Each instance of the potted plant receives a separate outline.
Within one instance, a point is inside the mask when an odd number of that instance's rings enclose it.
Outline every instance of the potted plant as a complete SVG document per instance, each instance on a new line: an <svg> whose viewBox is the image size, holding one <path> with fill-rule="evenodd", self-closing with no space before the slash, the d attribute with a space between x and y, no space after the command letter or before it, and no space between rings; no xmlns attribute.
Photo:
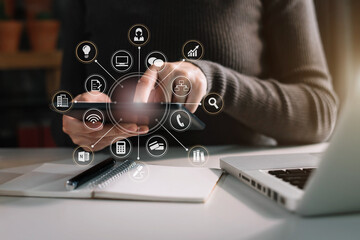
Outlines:
<svg viewBox="0 0 360 240"><path fill-rule="evenodd" d="M29 20L27 27L28 34L30 45L34 51L52 51L56 49L59 32L60 25L59 21L52 18L50 12L42 12L37 14L36 18L33 20Z"/></svg>
<svg viewBox="0 0 360 240"><path fill-rule="evenodd" d="M25 9L26 15L26 19L29 20L34 20L37 16L39 13L46 12L51 12L52 7L53 3L53 0L23 0L26 7Z"/></svg>
<svg viewBox="0 0 360 240"><path fill-rule="evenodd" d="M12 20L8 15L5 10L6 9L5 4L5 0L0 0L0 52L14 52L18 51L19 47L19 44L22 31L22 24L20 21Z"/></svg>

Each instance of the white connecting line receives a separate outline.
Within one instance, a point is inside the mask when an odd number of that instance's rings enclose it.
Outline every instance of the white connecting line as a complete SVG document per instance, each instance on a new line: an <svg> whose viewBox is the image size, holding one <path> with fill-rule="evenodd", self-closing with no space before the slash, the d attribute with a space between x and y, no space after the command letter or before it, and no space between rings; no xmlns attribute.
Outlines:
<svg viewBox="0 0 360 240"><path fill-rule="evenodd" d="M96 63L111 77L116 83L117 79L110 74L99 62L96 58L95 60L95 64ZM120 87L123 88L123 85L120 84Z"/></svg>
<svg viewBox="0 0 360 240"><path fill-rule="evenodd" d="M137 137L139 138L137 138L138 142L137 157L137 160L140 160L139 150L140 146L139 141L140 136L139 133Z"/></svg>
<svg viewBox="0 0 360 240"><path fill-rule="evenodd" d="M140 62L140 57L141 47L138 47L138 71L139 75L141 71Z"/></svg>
<svg viewBox="0 0 360 240"><path fill-rule="evenodd" d="M187 151L188 151L188 148L187 148L173 135L167 128L162 125L160 126L165 129L179 144ZM158 122L158 119L155 119L156 122Z"/></svg>
<svg viewBox="0 0 360 240"><path fill-rule="evenodd" d="M91 144L91 148L94 148L96 144L97 144L111 131L116 125L115 123L103 136L98 139L100 140L97 140L92 146ZM119 122L116 123L118 123L122 121L122 117Z"/></svg>
<svg viewBox="0 0 360 240"><path fill-rule="evenodd" d="M180 63L175 66L170 73L169 73L160 81L157 83L160 84L162 82L174 71L186 60L184 58Z"/></svg>
<svg viewBox="0 0 360 240"><path fill-rule="evenodd" d="M114 124L113 127L110 128L101 138L92 145L91 144L91 148L94 148L96 144L100 142L115 126Z"/></svg>
<svg viewBox="0 0 360 240"><path fill-rule="evenodd" d="M140 60L141 52L141 48L139 45L138 50L138 72L140 76L141 69ZM139 155L140 149L139 151L140 147L140 134L138 134L137 139L137 144L138 142L137 149L137 160L140 160L140 153Z"/></svg>
<svg viewBox="0 0 360 240"><path fill-rule="evenodd" d="M189 103L185 102L187 103L178 103L181 104L185 104L183 105L188 104L197 105L201 106L202 105L200 101L200 103ZM169 103L163 102L159 103L161 104L165 104L165 105Z"/></svg>
<svg viewBox="0 0 360 240"><path fill-rule="evenodd" d="M187 152L188 150L189 149L185 147L169 130L162 125L160 126L165 129ZM93 148L117 125L113 125L103 136L92 145L91 144L91 148ZM180 63L175 66L174 69L159 82L160 83L163 81L185 61L185 59L183 59ZM99 63L97 59L95 59L95 61L114 81L118 81ZM138 68L140 74L140 55L141 47L138 47ZM140 159L139 152L139 141L140 136L138 133L138 148L137 157L138 161ZM201 105L201 103L184 103L187 104L192 104ZM167 104L162 102L161 104ZM122 87L123 87L121 84L119 85ZM156 121L157 122L158 122L157 118Z"/></svg>

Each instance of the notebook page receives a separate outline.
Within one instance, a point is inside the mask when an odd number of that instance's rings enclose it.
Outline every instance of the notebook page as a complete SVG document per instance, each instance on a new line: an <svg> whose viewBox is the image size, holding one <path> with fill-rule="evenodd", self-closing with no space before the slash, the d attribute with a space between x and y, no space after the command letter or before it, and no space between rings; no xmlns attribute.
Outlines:
<svg viewBox="0 0 360 240"><path fill-rule="evenodd" d="M80 188L76 190L72 191L67 191L65 187L65 182L72 177L81 172L85 170L85 168L77 166L65 164L44 163L40 166L5 183L0 186L0 195L23 196L52 197L66 197L73 198L71 197L82 198L91 198L91 190L86 188Z"/></svg>
<svg viewBox="0 0 360 240"><path fill-rule="evenodd" d="M140 181L136 180L131 176L136 172L136 168L135 168L121 176L103 189L98 188L94 190L94 194L95 198L108 198L119 199L142 200L174 201L187 202L205 202L209 196L221 175L221 170L214 170L205 168L185 167L175 167L152 165L146 165L149 175Z"/></svg>

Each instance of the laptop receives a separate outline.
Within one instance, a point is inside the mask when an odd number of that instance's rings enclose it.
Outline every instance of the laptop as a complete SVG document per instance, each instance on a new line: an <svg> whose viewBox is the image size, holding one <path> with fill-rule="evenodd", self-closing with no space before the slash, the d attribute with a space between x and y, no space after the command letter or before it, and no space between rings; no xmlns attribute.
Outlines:
<svg viewBox="0 0 360 240"><path fill-rule="evenodd" d="M228 157L220 159L220 167L265 197L279 205L291 211L304 216L308 216L341 213L350 213L360 211L360 91L360 87L357 87L357 94L354 94L345 105L338 122L337 127L327 150L323 153L319 154L295 154L273 155Z"/></svg>
<svg viewBox="0 0 360 240"><path fill-rule="evenodd" d="M115 63L116 63L116 67L128 67L129 63L129 57L127 56L116 56Z"/></svg>

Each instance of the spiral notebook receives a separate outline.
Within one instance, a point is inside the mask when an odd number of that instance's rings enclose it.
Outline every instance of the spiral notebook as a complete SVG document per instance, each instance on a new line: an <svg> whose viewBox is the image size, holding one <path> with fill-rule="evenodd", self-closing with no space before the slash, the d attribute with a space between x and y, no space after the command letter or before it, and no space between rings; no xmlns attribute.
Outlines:
<svg viewBox="0 0 360 240"><path fill-rule="evenodd" d="M136 162L130 161L116 164L113 168L84 185L75 190L71 191L66 190L65 183L68 179L84 171L84 168L66 164L46 163L34 168L28 166L26 170L17 168L0 170L0 195L13 196L45 197L64 198L91 198L114 199L162 201L197 202L205 202L210 195L213 189L221 176L221 170L215 169L188 167L176 167L153 165L145 164L146 170L141 178L136 178L137 172L143 170Z"/></svg>

